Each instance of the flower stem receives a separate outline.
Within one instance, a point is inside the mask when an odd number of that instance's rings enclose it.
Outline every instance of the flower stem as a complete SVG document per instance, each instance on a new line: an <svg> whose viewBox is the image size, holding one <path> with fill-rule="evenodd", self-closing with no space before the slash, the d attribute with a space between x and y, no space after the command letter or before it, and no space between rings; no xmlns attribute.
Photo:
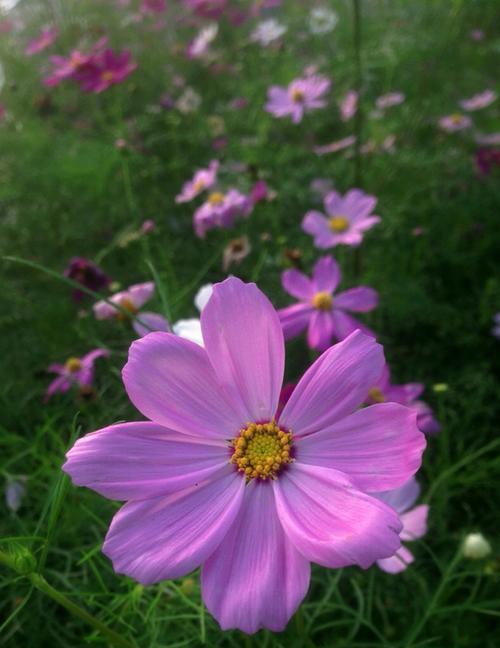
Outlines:
<svg viewBox="0 0 500 648"><path fill-rule="evenodd" d="M353 38L355 78L355 89L358 95L358 100L357 109L354 118L354 132L355 136L354 151L354 186L358 187L362 187L362 166L361 141L363 122L363 114L362 110L363 102L362 88L363 82L361 49L362 45L361 14L361 0L352 0L353 20ZM353 261L353 267L354 275L357 279L361 275L362 261L361 251L359 247L354 249Z"/></svg>

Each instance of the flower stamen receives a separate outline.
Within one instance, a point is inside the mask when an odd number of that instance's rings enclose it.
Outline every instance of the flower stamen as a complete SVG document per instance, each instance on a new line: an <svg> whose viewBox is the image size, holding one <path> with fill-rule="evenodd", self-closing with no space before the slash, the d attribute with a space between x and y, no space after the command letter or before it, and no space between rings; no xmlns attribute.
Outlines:
<svg viewBox="0 0 500 648"><path fill-rule="evenodd" d="M312 300L312 304L314 308L319 310L326 311L330 310L333 304L333 298L331 294L327 292L323 291L322 292L318 292L313 296Z"/></svg>
<svg viewBox="0 0 500 648"><path fill-rule="evenodd" d="M349 226L349 222L347 218L341 215L335 215L329 219L329 228L335 233L342 233L346 231Z"/></svg>
<svg viewBox="0 0 500 648"><path fill-rule="evenodd" d="M76 357L70 357L65 363L64 367L67 372L72 373L76 373L76 372L81 370L82 368L82 364L80 359Z"/></svg>
<svg viewBox="0 0 500 648"><path fill-rule="evenodd" d="M374 387L370 389L368 394L371 399L377 403L384 403L386 400L385 396L380 388L376 387Z"/></svg>
<svg viewBox="0 0 500 648"><path fill-rule="evenodd" d="M230 462L236 465L238 472L242 473L249 480L258 478L264 480L275 479L282 468L293 461L291 454L292 450L292 433L281 430L276 422L272 421L267 423L249 423L246 428L242 428L231 444L233 451Z"/></svg>
<svg viewBox="0 0 500 648"><path fill-rule="evenodd" d="M209 195L208 199L208 203L213 206L216 205L222 204L225 198L224 194L220 192L214 192Z"/></svg>

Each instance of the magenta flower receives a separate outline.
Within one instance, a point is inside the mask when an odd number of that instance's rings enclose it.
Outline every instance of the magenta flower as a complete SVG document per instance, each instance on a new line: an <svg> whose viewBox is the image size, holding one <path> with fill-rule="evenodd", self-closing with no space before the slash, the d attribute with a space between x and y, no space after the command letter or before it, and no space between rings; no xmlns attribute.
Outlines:
<svg viewBox="0 0 500 648"><path fill-rule="evenodd" d="M455 132L467 129L471 127L472 121L470 117L457 113L456 113L443 117L439 119L439 125L441 129L449 133Z"/></svg>
<svg viewBox="0 0 500 648"><path fill-rule="evenodd" d="M218 160L212 160L207 168L198 169L195 173L192 179L183 184L181 193L176 196L175 201L177 203L182 203L191 201L202 192L208 189L214 185L217 179L217 175L219 164Z"/></svg>
<svg viewBox="0 0 500 648"><path fill-rule="evenodd" d="M191 9L195 13L203 17L215 19L220 17L224 12L228 4L228 0L183 0L185 6Z"/></svg>
<svg viewBox="0 0 500 648"><path fill-rule="evenodd" d="M31 56L40 52L51 46L55 41L58 35L59 31L57 27L44 27L38 37L29 42L24 52L27 56Z"/></svg>
<svg viewBox="0 0 500 648"><path fill-rule="evenodd" d="M54 363L48 367L48 371L59 375L50 384L46 392L44 401L46 402L56 393L66 393L71 387L76 386L85 391L92 387L94 376L94 364L97 359L101 357L109 357L109 351L101 348L96 348L80 358L76 357L70 357L64 364Z"/></svg>
<svg viewBox="0 0 500 648"><path fill-rule="evenodd" d="M64 271L64 276L69 278L77 282L88 289L98 292L107 287L111 281L110 277L103 272L94 262L82 257L72 257L68 265ZM73 292L73 300L80 301L85 297L85 293L81 290L75 289Z"/></svg>
<svg viewBox="0 0 500 648"><path fill-rule="evenodd" d="M302 229L314 237L314 245L321 249L333 247L339 244L358 246L362 241L365 232L381 221L380 217L372 214L377 202L374 196L365 194L361 189L351 189L343 196L335 191L329 192L324 199L324 205L327 216L317 210L312 210L306 213L302 222Z"/></svg>
<svg viewBox="0 0 500 648"><path fill-rule="evenodd" d="M346 93L340 104L341 119L345 122L349 120L356 114L358 105L358 101L359 97L358 92L351 90Z"/></svg>
<svg viewBox="0 0 500 648"><path fill-rule="evenodd" d="M119 54L115 54L112 49L107 49L99 55L94 57L79 73L78 78L81 89L86 92L101 93L113 85L121 83L137 68L137 65L131 61L131 54L129 50L125 50Z"/></svg>
<svg viewBox="0 0 500 648"><path fill-rule="evenodd" d="M229 228L233 226L235 220L240 217L248 217L253 208L252 200L247 196L235 189L231 189L225 193L219 192L214 192L209 195L206 201L195 212L193 218L193 225L197 236L203 238L208 230L215 228Z"/></svg>
<svg viewBox="0 0 500 648"><path fill-rule="evenodd" d="M416 480L412 477L408 482L393 490L377 495L381 500L393 508L399 515L403 528L400 534L401 541L412 541L423 537L427 531L427 520L429 509L428 505L421 505L411 508L419 496L420 488ZM399 549L392 557L377 560L377 565L384 571L393 574L403 572L414 560L413 554L403 544Z"/></svg>
<svg viewBox="0 0 500 648"><path fill-rule="evenodd" d="M417 424L420 430L427 434L437 434L440 430L440 425L434 415L431 407L419 399L425 388L424 384L418 383L411 383L398 385L390 383L390 371L388 365L386 365L377 382L370 389L365 403L370 404L386 402L394 402L406 405L412 409L417 415Z"/></svg>
<svg viewBox="0 0 500 648"><path fill-rule="evenodd" d="M100 55L107 43L107 38L103 37L96 42L87 55L77 50L73 50L69 57L55 56L49 57L53 67L52 74L43 80L44 84L50 87L56 86L64 80L70 78L78 79L80 74L84 74L85 69L93 62L95 56Z"/></svg>
<svg viewBox="0 0 500 648"><path fill-rule="evenodd" d="M490 174L493 168L500 167L500 148L492 148L482 147L477 150L475 154L475 165L477 170L480 175L485 176Z"/></svg>
<svg viewBox="0 0 500 648"><path fill-rule="evenodd" d="M333 569L354 564L367 568L379 559L390 557L399 549L401 525L396 512L371 494L399 487L418 469L426 440L415 425L415 415L399 404L381 404L357 411L370 385L376 381L384 363L382 347L359 331L321 356L303 376L277 420L276 415L284 371L284 340L278 316L268 299L253 285L231 277L216 287L201 316L205 348L168 333L153 333L133 343L122 376L130 400L149 421L116 424L80 438L69 452L63 467L75 484L91 488L108 498L127 501L113 519L102 549L118 571L146 585L183 576L200 566L203 601L224 629L237 628L252 634L262 627L282 631L308 590L311 561Z"/></svg>
<svg viewBox="0 0 500 648"><path fill-rule="evenodd" d="M109 301L121 307L132 315L136 315L144 304L152 298L155 290L155 286L153 282L144 282L144 283L132 285L128 289L116 293L109 298ZM94 316L99 320L109 319L126 320L126 315L106 301L102 300L93 305Z"/></svg>
<svg viewBox="0 0 500 648"><path fill-rule="evenodd" d="M282 309L278 311L286 340L298 335L307 329L307 341L310 348L323 351L331 345L333 337L341 341L357 329L361 329L367 336L376 337L374 333L347 312L369 312L378 305L378 294L374 289L364 286L353 288L334 295L334 292L341 280L340 267L332 257L322 257L316 263L313 269L312 279L296 269L289 269L282 273L282 286L285 291L300 301L296 304Z"/></svg>
<svg viewBox="0 0 500 648"><path fill-rule="evenodd" d="M331 84L329 80L322 76L318 75L293 80L287 87L275 86L271 86L268 90L268 101L264 108L276 117L281 118L290 115L293 123L299 123L306 112L326 106L326 102L323 97L329 90Z"/></svg>
<svg viewBox="0 0 500 648"><path fill-rule="evenodd" d="M468 99L463 100L459 102L462 109L468 111L473 111L481 109L486 107L492 104L496 100L497 96L495 92L492 89L488 89L483 92L475 95Z"/></svg>
<svg viewBox="0 0 500 648"><path fill-rule="evenodd" d="M405 101L405 95L400 92L393 92L380 96L377 98L375 103L378 110L383 110L400 104Z"/></svg>
<svg viewBox="0 0 500 648"><path fill-rule="evenodd" d="M500 312L496 313L493 317L493 321L494 325L491 331L492 335L497 338L500 339Z"/></svg>
<svg viewBox="0 0 500 648"><path fill-rule="evenodd" d="M165 12L167 7L166 0L141 0L140 8L140 12L144 14L160 14Z"/></svg>

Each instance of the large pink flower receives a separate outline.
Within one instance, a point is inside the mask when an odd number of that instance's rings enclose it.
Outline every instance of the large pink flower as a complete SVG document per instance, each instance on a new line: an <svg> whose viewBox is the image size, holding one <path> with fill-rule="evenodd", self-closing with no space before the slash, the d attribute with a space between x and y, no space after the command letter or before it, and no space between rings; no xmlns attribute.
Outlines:
<svg viewBox="0 0 500 648"><path fill-rule="evenodd" d="M286 270L282 275L282 284L285 291L300 301L296 304L279 310L279 314L286 340L295 337L307 328L307 339L309 347L322 351L329 347L334 339L342 340L358 328L371 337L375 337L375 333L349 314L349 311L360 312L369 312L378 305L378 294L374 289L364 286L360 286L333 295L341 279L341 272L338 263L331 257L323 257L316 262L311 279L296 269Z"/></svg>
<svg viewBox="0 0 500 648"><path fill-rule="evenodd" d="M372 213L378 200L373 196L368 195L359 189L351 189L343 196L335 191L329 192L324 199L324 205L327 216L317 210L312 210L306 213L302 222L302 229L307 233L313 236L315 246L323 249L333 247L339 244L344 244L357 247L362 241L365 232L381 221L380 217Z"/></svg>
<svg viewBox="0 0 500 648"><path fill-rule="evenodd" d="M77 485L88 486L108 498L128 501L113 518L103 549L117 572L126 574L145 585L186 575L201 565L202 598L223 629L238 628L250 634L262 627L281 631L308 591L311 561L332 568L355 564L365 568L399 550L401 525L395 511L370 494L399 487L418 469L425 442L415 423L415 415L402 405L384 404L357 410L384 365L382 347L359 331L325 353L308 369L277 419L276 415L284 371L284 340L277 312L256 286L231 277L216 287L201 316L205 348L169 333L153 333L133 343L122 375L130 400L149 421L116 424L83 437L68 453L64 469Z"/></svg>
<svg viewBox="0 0 500 648"><path fill-rule="evenodd" d="M327 78L319 75L296 79L289 84L288 87L275 86L271 86L268 91L268 101L264 109L276 117L281 118L290 115L293 123L299 123L306 112L326 106L326 101L323 96L329 91L331 83Z"/></svg>

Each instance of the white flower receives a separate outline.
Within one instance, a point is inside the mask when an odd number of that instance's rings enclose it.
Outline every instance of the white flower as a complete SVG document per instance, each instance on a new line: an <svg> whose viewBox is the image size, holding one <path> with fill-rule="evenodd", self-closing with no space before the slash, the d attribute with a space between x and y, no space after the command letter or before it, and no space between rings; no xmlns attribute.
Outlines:
<svg viewBox="0 0 500 648"><path fill-rule="evenodd" d="M491 546L481 533L471 533L466 536L463 546L463 553L465 557L473 559L480 559L488 556L491 552Z"/></svg>
<svg viewBox="0 0 500 648"><path fill-rule="evenodd" d="M201 329L201 323L199 318L191 318L189 319L182 319L173 324L172 329L175 334L198 344L203 347L203 339ZM197 309L201 312L208 302L212 294L213 286L212 284L207 284L200 288L194 298L194 303Z"/></svg>
<svg viewBox="0 0 500 648"><path fill-rule="evenodd" d="M201 58L207 54L209 46L216 37L218 32L218 23L212 23L202 29L188 47L188 55L192 58Z"/></svg>
<svg viewBox="0 0 500 648"><path fill-rule="evenodd" d="M201 96L196 92L192 88L188 87L177 101L176 106L179 111L184 114L194 112L198 109L201 103Z"/></svg>
<svg viewBox="0 0 500 648"><path fill-rule="evenodd" d="M325 7L316 7L311 10L309 18L309 30L314 34L324 34L332 31L338 23L338 15L333 11Z"/></svg>
<svg viewBox="0 0 500 648"><path fill-rule="evenodd" d="M273 18L271 18L264 21L260 22L251 34L251 40L256 41L265 46L269 45L270 43L279 38L287 31L287 27Z"/></svg>

